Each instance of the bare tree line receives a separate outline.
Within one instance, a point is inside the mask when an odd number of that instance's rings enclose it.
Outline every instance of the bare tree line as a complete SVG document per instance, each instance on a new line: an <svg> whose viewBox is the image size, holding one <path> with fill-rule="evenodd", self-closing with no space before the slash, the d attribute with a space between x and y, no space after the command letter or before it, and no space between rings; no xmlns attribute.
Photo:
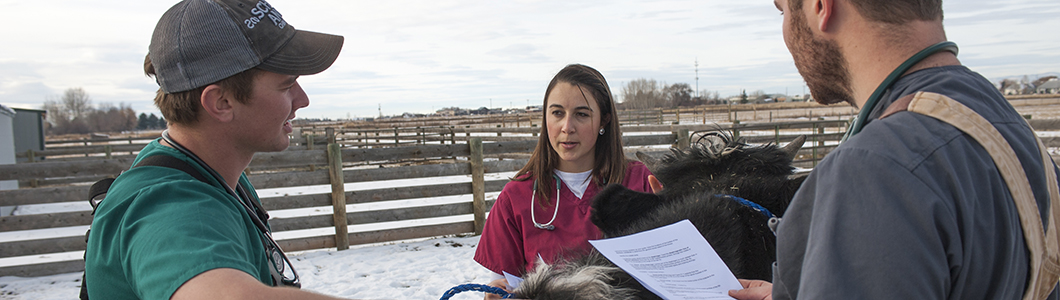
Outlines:
<svg viewBox="0 0 1060 300"><path fill-rule="evenodd" d="M50 134L80 134L96 132L118 132L136 129L140 123L135 112L129 104L120 103L116 106L110 103L101 103L93 108L91 97L83 88L68 88L61 96L51 96L43 103L43 108L47 113L46 131Z"/></svg>
<svg viewBox="0 0 1060 300"><path fill-rule="evenodd" d="M720 98L718 91L701 91L697 97L691 86L686 83L677 83L668 85L665 83L660 83L653 79L640 78L630 81L621 90L622 101L619 105L627 109L640 109L663 108L694 106L708 104L727 104L726 100Z"/></svg>

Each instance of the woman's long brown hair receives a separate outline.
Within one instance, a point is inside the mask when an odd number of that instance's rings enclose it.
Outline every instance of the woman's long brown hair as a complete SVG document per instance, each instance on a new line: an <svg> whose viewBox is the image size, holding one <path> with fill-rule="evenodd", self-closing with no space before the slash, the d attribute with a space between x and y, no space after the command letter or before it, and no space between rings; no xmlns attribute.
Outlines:
<svg viewBox="0 0 1060 300"><path fill-rule="evenodd" d="M548 113L547 107L549 94L559 82L565 82L590 93L600 107L601 123L606 132L597 138L594 148L595 159L591 176L592 183L601 186L610 183L623 183L627 161L623 150L619 122L612 94L602 74L593 68L579 64L572 64L565 67L556 74L547 87L542 106L542 124L537 145L529 161L511 180L524 181L536 178L535 192L540 199L549 199L549 192L556 187L552 175L560 159L550 143L546 118ZM538 202L547 207L550 202L546 200Z"/></svg>

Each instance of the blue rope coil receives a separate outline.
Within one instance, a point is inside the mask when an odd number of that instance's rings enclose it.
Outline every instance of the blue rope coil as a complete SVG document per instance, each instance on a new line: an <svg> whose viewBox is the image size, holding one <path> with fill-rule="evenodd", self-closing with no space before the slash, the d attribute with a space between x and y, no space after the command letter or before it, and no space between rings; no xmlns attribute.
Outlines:
<svg viewBox="0 0 1060 300"><path fill-rule="evenodd" d="M718 194L717 197L724 197L732 199L745 206L747 206L755 210L760 212L768 218L773 218L774 216L769 210L762 206L758 204L740 197L730 195Z"/></svg>
<svg viewBox="0 0 1060 300"><path fill-rule="evenodd" d="M452 288L447 291L443 295L439 300L448 300L453 296L459 293L469 291L478 291L500 295L502 296L502 299L509 299L512 295L504 290L503 289L491 286L479 284L464 284Z"/></svg>

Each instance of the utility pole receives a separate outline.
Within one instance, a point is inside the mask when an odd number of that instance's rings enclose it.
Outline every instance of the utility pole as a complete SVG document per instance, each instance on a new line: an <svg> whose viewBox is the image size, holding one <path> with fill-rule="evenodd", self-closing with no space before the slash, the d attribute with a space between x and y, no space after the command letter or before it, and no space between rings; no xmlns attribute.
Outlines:
<svg viewBox="0 0 1060 300"><path fill-rule="evenodd" d="M384 116L383 115L381 111L381 104L377 104L379 105L378 107L379 117L380 119Z"/></svg>
<svg viewBox="0 0 1060 300"><path fill-rule="evenodd" d="M700 97L699 93L698 82L699 77L698 76L698 56L695 60L695 75L696 88L695 92L696 98L699 98Z"/></svg>

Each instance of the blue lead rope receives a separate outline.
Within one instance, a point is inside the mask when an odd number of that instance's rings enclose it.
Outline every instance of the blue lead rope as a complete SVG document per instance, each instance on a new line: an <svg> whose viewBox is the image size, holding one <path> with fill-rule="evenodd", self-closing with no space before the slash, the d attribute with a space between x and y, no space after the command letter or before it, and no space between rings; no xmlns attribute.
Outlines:
<svg viewBox="0 0 1060 300"><path fill-rule="evenodd" d="M509 299L512 295L500 288L495 287L486 285L476 284L464 284L452 288L447 291L443 295L439 300L448 300L453 296L459 293L467 291L478 291L500 295L502 296L502 299Z"/></svg>
<svg viewBox="0 0 1060 300"><path fill-rule="evenodd" d="M745 206L747 206L755 210L760 212L768 218L774 218L774 216L769 210L762 206L758 204L740 197L730 195L718 194L717 197L724 197L732 199Z"/></svg>

